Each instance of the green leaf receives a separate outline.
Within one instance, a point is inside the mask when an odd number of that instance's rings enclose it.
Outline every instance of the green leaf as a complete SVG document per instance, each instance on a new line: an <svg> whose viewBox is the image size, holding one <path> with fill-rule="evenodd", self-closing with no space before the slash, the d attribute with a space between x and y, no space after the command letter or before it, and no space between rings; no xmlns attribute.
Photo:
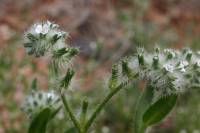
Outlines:
<svg viewBox="0 0 200 133"><path fill-rule="evenodd" d="M147 109L148 110L144 113L143 117L143 121L146 126L148 126L159 122L165 118L168 113L169 115L169 113L175 105L177 100L177 96L176 95L172 95L170 96L169 96L161 98Z"/></svg>
<svg viewBox="0 0 200 133"><path fill-rule="evenodd" d="M51 115L51 110L48 108L45 109L38 114L32 121L29 128L28 133L45 133L46 131L46 127L48 122Z"/></svg>

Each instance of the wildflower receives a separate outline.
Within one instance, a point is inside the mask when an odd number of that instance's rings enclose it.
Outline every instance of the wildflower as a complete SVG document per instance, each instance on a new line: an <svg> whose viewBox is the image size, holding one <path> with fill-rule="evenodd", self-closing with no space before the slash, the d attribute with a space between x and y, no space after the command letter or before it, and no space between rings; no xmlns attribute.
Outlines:
<svg viewBox="0 0 200 133"><path fill-rule="evenodd" d="M35 29L35 33L40 34L45 34L43 35L47 34L49 30L49 27L46 23L43 27L41 24L37 24L39 25L36 25Z"/></svg>
<svg viewBox="0 0 200 133"><path fill-rule="evenodd" d="M65 47L65 39L64 39L67 33L58 29L59 27L58 25L48 21L46 22L38 23L33 25L25 34L25 41L24 46L26 49L27 53L31 55L35 55L37 57L43 56L47 53L52 51L58 49Z"/></svg>
<svg viewBox="0 0 200 133"><path fill-rule="evenodd" d="M200 70L199 52L193 52L189 49L185 49L181 51L169 49L160 50L156 49L153 53L149 53L143 50L138 50L138 52L135 56L128 58L127 62L129 67L131 71L137 74L137 78L140 80L144 80L146 84L151 85L154 89L154 96L156 97L160 97L173 94L182 93L189 89L195 84L195 85L200 84L200 80L199 76Z"/></svg>

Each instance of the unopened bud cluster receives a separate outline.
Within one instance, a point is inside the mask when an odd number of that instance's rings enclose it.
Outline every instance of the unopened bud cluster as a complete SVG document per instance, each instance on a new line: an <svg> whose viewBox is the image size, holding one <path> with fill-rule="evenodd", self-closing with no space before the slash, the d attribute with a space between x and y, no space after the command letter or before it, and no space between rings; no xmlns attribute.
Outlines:
<svg viewBox="0 0 200 133"><path fill-rule="evenodd" d="M47 108L51 110L52 113L56 111L61 105L59 96L53 91L46 92L42 91L38 91L32 90L30 94L26 97L22 107L22 109L26 114L27 112L28 117L31 119L32 119L36 116L42 111Z"/></svg>

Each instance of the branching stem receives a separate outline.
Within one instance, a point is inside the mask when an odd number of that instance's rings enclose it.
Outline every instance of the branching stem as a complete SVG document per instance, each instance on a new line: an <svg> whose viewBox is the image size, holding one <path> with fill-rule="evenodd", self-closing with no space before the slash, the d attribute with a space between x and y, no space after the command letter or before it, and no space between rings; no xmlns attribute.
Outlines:
<svg viewBox="0 0 200 133"><path fill-rule="evenodd" d="M86 133L90 127L91 125L94 121L98 115L104 107L113 96L118 92L126 85L127 85L127 81L126 83L122 83L110 92L105 98L97 107L87 122L85 126L85 132L83 133Z"/></svg>
<svg viewBox="0 0 200 133"><path fill-rule="evenodd" d="M74 125L77 129L79 133L82 133L80 124L79 123L71 109L71 108L68 103L66 98L65 98L64 94L61 94L61 98L64 106L72 121Z"/></svg>

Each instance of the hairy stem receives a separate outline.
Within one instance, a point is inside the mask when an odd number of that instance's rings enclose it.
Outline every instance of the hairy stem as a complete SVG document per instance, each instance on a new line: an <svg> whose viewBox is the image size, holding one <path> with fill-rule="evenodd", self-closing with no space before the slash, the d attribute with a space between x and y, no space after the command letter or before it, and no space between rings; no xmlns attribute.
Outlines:
<svg viewBox="0 0 200 133"><path fill-rule="evenodd" d="M153 95L153 88L154 87L150 86L147 85L144 89L139 99L138 100L136 107L135 116L134 123L134 127L135 133L144 133L146 129L146 126L143 124L142 117L144 113L152 101Z"/></svg>
<svg viewBox="0 0 200 133"><path fill-rule="evenodd" d="M65 98L64 94L61 94L62 101L64 106L70 117L74 125L77 129L79 133L82 133L80 125L74 114L71 109L68 103L66 98Z"/></svg>
<svg viewBox="0 0 200 133"><path fill-rule="evenodd" d="M90 127L91 125L94 121L98 115L111 98L118 92L126 85L128 84L126 83L121 83L121 84L110 92L105 98L97 107L87 122L85 128L85 132L83 133L86 133Z"/></svg>

